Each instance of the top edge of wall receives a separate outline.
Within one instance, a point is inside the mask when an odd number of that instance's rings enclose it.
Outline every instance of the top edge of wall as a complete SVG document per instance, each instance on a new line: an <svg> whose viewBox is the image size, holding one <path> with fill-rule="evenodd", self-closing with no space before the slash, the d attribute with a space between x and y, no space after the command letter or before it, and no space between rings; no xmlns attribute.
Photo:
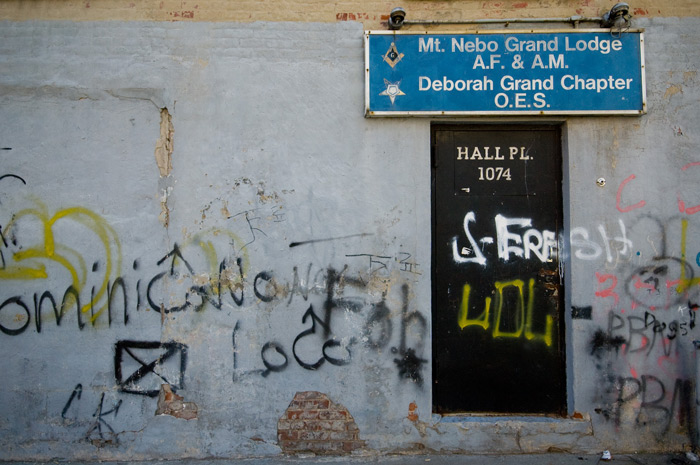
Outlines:
<svg viewBox="0 0 700 465"><path fill-rule="evenodd" d="M327 2L319 0L288 0L266 1L246 0L233 2L216 0L193 1L167 0L152 2L141 0L86 0L59 2L48 0L5 0L0 5L0 20L19 21L42 20L83 21L150 21L191 22L320 22L324 23L350 21L362 23L365 29L385 29L391 8L401 5L407 12L406 20L423 20L452 21L482 19L539 18L567 18L572 16L597 17L609 10L615 1L591 0L562 1L554 0L488 0L465 2L458 2L442 0L398 0L388 8L385 2L350 0L335 2ZM660 2L656 0L629 1L632 18L671 17L700 17L700 2L693 0L682 0L678 2Z"/></svg>

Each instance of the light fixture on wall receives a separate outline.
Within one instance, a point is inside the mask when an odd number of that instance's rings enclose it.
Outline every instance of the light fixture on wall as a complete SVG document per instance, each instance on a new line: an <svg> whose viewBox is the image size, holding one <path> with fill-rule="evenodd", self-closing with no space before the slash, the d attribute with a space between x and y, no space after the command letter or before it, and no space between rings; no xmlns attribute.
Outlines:
<svg viewBox="0 0 700 465"><path fill-rule="evenodd" d="M602 18L601 27L608 28L619 31L630 27L631 16L629 13L629 4L621 2L613 6L610 11L604 14Z"/></svg>
<svg viewBox="0 0 700 465"><path fill-rule="evenodd" d="M430 19L424 19L406 20L406 9L400 7L392 8L387 23L389 30L398 30L405 26L424 26L463 25L481 25L502 24L507 28L510 24L521 23L533 24L546 23L569 23L576 29L580 23L597 23L603 28L610 28L613 33L617 30L619 32L630 27L631 23L631 17L628 3L621 2L613 6L613 8L602 17L584 17L577 15L566 18L534 18L526 17L510 18L466 19L444 19L440 20Z"/></svg>
<svg viewBox="0 0 700 465"><path fill-rule="evenodd" d="M389 18L388 23L389 29L396 30L401 29L404 23L406 12L403 8L397 7L391 10Z"/></svg>

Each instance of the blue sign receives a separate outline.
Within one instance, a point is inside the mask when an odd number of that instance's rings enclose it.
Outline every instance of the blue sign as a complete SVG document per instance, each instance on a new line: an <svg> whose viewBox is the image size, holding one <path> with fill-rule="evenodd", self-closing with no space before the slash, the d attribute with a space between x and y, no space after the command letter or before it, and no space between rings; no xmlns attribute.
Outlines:
<svg viewBox="0 0 700 465"><path fill-rule="evenodd" d="M643 33L629 31L614 35L606 31L528 32L507 33L501 32L481 32L477 34L433 34L405 32L382 31L365 33L366 89L365 104L367 116L454 115L510 115L617 114L638 115L646 112L643 45Z"/></svg>

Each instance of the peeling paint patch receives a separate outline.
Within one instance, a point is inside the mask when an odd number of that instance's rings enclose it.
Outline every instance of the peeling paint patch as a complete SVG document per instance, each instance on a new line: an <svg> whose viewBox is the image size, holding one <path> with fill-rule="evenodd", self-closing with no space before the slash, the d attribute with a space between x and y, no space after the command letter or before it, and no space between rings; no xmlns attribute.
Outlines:
<svg viewBox="0 0 700 465"><path fill-rule="evenodd" d="M168 415L187 420L196 419L198 412L198 406L193 402L185 402L182 397L173 392L169 384L162 384L159 394L158 401L158 406L156 411L156 415Z"/></svg>
<svg viewBox="0 0 700 465"><path fill-rule="evenodd" d="M336 14L336 21L352 21L365 20L363 21L372 20L376 20L376 15L371 15L366 12L355 13L351 12L340 12Z"/></svg>
<svg viewBox="0 0 700 465"><path fill-rule="evenodd" d="M193 19L194 17L194 11L191 10L187 11L184 10L180 11L172 11L168 13L168 14L174 18Z"/></svg>
<svg viewBox="0 0 700 465"><path fill-rule="evenodd" d="M155 152L156 163L157 163L161 177L165 177L169 176L172 170L172 160L171 160L174 142L174 129L171 116L167 108L162 108L160 112L161 119L160 126L160 135L156 143Z"/></svg>
<svg viewBox="0 0 700 465"><path fill-rule="evenodd" d="M222 216L227 219L231 217L231 214L228 209L228 203L225 201L223 201L223 206L220 210Z"/></svg>
<svg viewBox="0 0 700 465"><path fill-rule="evenodd" d="M683 79L684 83L687 83L689 81L694 80L697 76L698 72L694 70L692 71L687 71L683 73Z"/></svg>
<svg viewBox="0 0 700 465"><path fill-rule="evenodd" d="M169 187L162 190L162 195L160 199L161 211L159 218L160 221L166 229L169 225L169 218L170 210L168 204L168 198L173 188Z"/></svg>
<svg viewBox="0 0 700 465"><path fill-rule="evenodd" d="M275 201L275 202L279 201L279 197L277 193L266 194L264 189L262 187L258 187L258 189L257 194L259 198L261 203L266 203L269 201Z"/></svg>
<svg viewBox="0 0 700 465"><path fill-rule="evenodd" d="M667 88L667 89L664 95L664 98L668 98L676 94L681 93L683 92L682 87L678 85L672 85Z"/></svg>

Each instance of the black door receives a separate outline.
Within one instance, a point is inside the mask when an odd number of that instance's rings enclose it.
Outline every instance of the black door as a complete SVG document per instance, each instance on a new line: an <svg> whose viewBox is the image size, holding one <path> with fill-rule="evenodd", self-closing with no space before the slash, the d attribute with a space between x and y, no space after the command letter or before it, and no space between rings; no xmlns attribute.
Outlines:
<svg viewBox="0 0 700 465"><path fill-rule="evenodd" d="M436 413L564 414L566 406L565 373L562 311L563 305L563 268L558 253L562 223L561 176L561 137L558 125L510 126L435 125L432 129L433 167L433 402Z"/></svg>

